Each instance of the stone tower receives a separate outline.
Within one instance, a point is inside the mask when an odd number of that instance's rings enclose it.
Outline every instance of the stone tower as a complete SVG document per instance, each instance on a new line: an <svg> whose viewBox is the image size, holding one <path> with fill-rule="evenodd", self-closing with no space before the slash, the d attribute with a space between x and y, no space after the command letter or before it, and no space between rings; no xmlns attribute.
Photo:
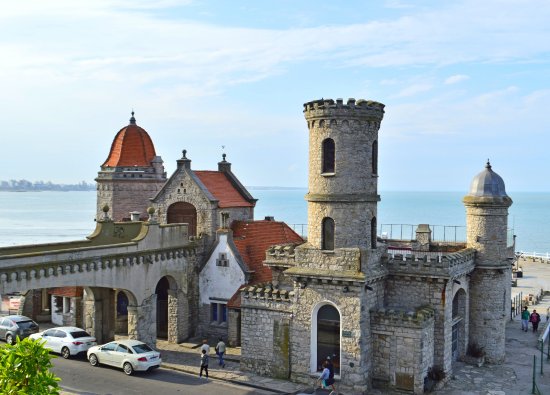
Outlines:
<svg viewBox="0 0 550 395"><path fill-rule="evenodd" d="M472 273L470 280L470 321L469 339L470 343L476 343L485 349L486 357L489 362L497 363L503 362L505 355L505 326L510 312L511 288L511 262L508 258L513 256L513 244L508 242L508 209L512 203L511 198L507 196L503 179L493 171L488 161L485 170L474 177L468 194L463 199L466 209L467 239L467 247L476 249L475 269Z"/></svg>
<svg viewBox="0 0 550 395"><path fill-rule="evenodd" d="M147 218L147 209L150 204L149 199L155 196L165 183L167 179L161 157L156 155L153 143L147 132L142 128L137 126L133 111L129 124L118 132L114 138L107 160L102 164L97 179L97 213L96 217L99 221L104 218L103 207L108 206L110 210L108 214L113 221L121 221L130 219L130 212L136 213L136 217L143 219Z"/></svg>
<svg viewBox="0 0 550 395"><path fill-rule="evenodd" d="M309 131L309 191L306 197L308 204L308 240L311 247L326 250L354 247L364 249L376 247L376 228L377 204L380 199L377 191L378 169L378 132L384 113L384 105L379 102L349 99L345 105L342 100L321 99L303 104Z"/></svg>

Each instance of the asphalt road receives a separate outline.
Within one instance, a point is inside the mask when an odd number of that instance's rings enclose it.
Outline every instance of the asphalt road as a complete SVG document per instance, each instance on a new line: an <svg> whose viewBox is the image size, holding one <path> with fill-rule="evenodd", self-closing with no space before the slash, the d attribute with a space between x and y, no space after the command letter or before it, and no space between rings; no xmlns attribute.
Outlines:
<svg viewBox="0 0 550 395"><path fill-rule="evenodd" d="M274 393L251 388L234 385L226 382L213 380L206 380L184 373L161 368L150 372L138 372L131 376L126 376L122 370L104 366L92 367L84 356L66 360L59 357L53 360L54 367L52 371L63 380L60 383L62 389L82 395L140 395L144 394L159 395L173 395L190 394L213 395L217 394L230 395L243 395L247 394L268 395Z"/></svg>

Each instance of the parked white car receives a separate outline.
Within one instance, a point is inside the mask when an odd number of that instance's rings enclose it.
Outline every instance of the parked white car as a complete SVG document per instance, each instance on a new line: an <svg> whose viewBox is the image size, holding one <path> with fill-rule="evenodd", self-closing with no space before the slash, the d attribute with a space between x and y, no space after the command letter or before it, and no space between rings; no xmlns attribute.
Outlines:
<svg viewBox="0 0 550 395"><path fill-rule="evenodd" d="M87 351L91 347L97 345L96 338L92 336L83 329L75 327L55 327L29 336L32 339L44 341L44 347L49 349L54 352L59 353L66 359L70 357Z"/></svg>
<svg viewBox="0 0 550 395"><path fill-rule="evenodd" d="M161 363L161 354L150 347L147 344L137 340L128 339L115 341L99 346L95 346L90 348L87 353L88 359L92 366L97 366L101 364L122 368L127 375L131 375L135 371L145 371L154 369L160 367Z"/></svg>

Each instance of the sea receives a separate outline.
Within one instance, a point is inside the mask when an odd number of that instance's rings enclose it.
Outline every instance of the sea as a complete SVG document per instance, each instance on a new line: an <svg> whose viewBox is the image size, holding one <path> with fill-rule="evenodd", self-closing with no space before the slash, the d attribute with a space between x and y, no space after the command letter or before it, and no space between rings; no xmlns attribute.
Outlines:
<svg viewBox="0 0 550 395"><path fill-rule="evenodd" d="M7 246L42 243L83 239L95 229L94 221L96 202L96 191L77 191L7 192L1 191L0 196L0 246ZM447 240L454 238L464 242L465 210L462 200L465 192L430 192L380 191L381 200L378 205L377 225L379 235L397 238L411 238L412 233L418 224L430 224L439 237L443 231ZM544 254L550 253L550 192L507 192L514 202L509 211L509 229L516 237L516 251L520 252ZM248 187L249 192L258 200L255 210L255 219L262 219L269 216L293 226L298 233L307 234L307 204L305 200L306 188Z"/></svg>

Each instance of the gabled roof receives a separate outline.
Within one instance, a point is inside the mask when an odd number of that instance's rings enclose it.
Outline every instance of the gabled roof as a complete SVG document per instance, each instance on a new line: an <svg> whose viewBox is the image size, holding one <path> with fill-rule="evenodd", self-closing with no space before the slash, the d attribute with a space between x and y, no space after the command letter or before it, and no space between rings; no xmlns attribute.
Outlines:
<svg viewBox="0 0 550 395"><path fill-rule="evenodd" d="M265 220L257 221L234 221L231 227L233 231L233 241L248 268L253 274L249 284L272 281L272 276L271 269L261 263L266 259L266 250L273 245L290 244L301 244L305 241L285 223Z"/></svg>
<svg viewBox="0 0 550 395"><path fill-rule="evenodd" d="M220 171L193 171L209 192L218 200L218 204L220 208L233 207L254 207L254 203L247 200L245 198L231 182L225 173Z"/></svg>
<svg viewBox="0 0 550 395"><path fill-rule="evenodd" d="M142 128L137 126L132 112L132 117L129 125L121 129L114 138L108 157L101 167L107 166L112 167L135 166L145 167L152 166L151 162L156 156L154 145L148 133Z"/></svg>

